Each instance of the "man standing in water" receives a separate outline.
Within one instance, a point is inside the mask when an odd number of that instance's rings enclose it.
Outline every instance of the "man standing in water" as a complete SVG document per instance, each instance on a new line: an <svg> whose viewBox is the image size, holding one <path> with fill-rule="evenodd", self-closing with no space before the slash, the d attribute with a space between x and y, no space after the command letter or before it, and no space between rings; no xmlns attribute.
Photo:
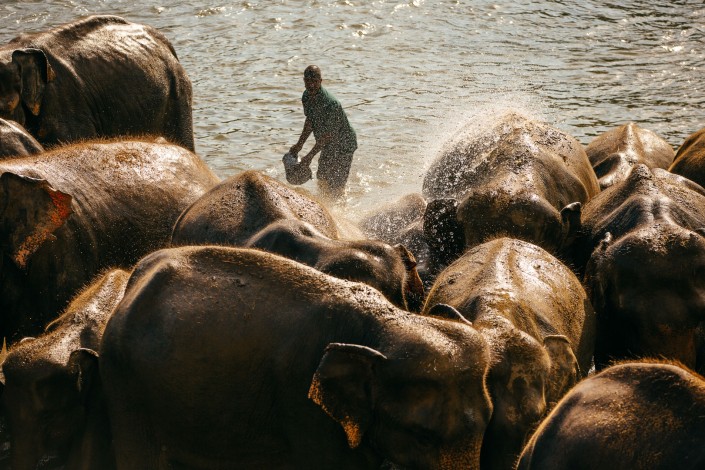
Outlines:
<svg viewBox="0 0 705 470"><path fill-rule="evenodd" d="M357 147L356 133L348 121L346 114L338 100L322 86L322 75L318 66L310 65L304 70L304 78L305 90L302 97L303 108L306 118L303 130L297 143L289 149L291 154L297 155L312 132L316 140L315 144L308 154L300 159L303 165L308 166L320 150L321 154L316 175L318 182L319 191L324 195L336 198L342 196L349 173L354 152Z"/></svg>

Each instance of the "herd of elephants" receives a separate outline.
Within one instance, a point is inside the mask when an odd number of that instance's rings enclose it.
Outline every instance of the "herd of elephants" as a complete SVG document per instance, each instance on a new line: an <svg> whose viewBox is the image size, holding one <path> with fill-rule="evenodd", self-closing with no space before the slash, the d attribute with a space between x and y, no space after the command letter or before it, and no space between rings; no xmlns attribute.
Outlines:
<svg viewBox="0 0 705 470"><path fill-rule="evenodd" d="M0 404L0 468L16 470L444 469L705 469L705 320L705 129L695 132L676 148L634 122L612 128L585 146L555 127L511 111L450 138L424 176L422 190L378 207L356 221L335 217L312 194L252 170L220 180L194 152L191 83L170 42L156 29L112 16L91 16L44 32L22 35L0 47L0 335L6 342Z"/></svg>

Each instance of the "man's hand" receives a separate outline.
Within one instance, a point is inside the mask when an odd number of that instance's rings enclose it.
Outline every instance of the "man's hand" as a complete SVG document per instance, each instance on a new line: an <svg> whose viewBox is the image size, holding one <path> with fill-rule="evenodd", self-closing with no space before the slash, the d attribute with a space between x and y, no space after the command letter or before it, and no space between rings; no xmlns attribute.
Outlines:
<svg viewBox="0 0 705 470"><path fill-rule="evenodd" d="M298 155L298 154L301 150L303 146L302 144L297 143L290 148L289 153L293 154L294 155Z"/></svg>
<svg viewBox="0 0 705 470"><path fill-rule="evenodd" d="M302 165L309 166L311 166L310 165L312 161L315 156L315 153L311 152L310 153L303 157L302 157L300 161Z"/></svg>

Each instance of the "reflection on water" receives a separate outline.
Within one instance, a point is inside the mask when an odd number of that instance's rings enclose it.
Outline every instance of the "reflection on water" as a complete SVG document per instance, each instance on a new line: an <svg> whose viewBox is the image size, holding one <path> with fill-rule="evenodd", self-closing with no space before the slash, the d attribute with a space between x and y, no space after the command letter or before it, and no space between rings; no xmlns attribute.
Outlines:
<svg viewBox="0 0 705 470"><path fill-rule="evenodd" d="M702 82L705 4L692 1L664 2L663 6L637 0L623 2L501 1L300 0L215 2L209 1L55 0L43 1L1 2L0 13L4 25L0 38L4 43L22 31L37 31L91 13L111 13L159 27L171 39L193 82L197 150L222 178L246 169L259 169L284 181L281 157L299 136L304 119L300 101L303 69L312 62L323 68L325 86L341 100L358 134L359 144L348 185L348 214L420 189L423 171L441 144L464 122L484 119L500 108L513 108L540 118L570 133L585 145L600 132L632 120L656 132L676 148L688 134L704 126ZM315 192L315 181L304 186Z"/></svg>

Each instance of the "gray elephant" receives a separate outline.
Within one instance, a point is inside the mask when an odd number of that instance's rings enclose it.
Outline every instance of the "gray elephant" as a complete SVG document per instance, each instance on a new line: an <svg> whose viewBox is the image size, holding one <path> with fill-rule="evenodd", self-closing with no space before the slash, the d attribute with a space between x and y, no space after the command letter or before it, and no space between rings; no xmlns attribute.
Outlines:
<svg viewBox="0 0 705 470"><path fill-rule="evenodd" d="M157 135L194 150L192 122L192 96L191 83L172 46L164 35L152 27L128 22L116 16L92 16L43 32L21 35L0 48L0 117L16 121L45 146L101 137Z"/></svg>
<svg viewBox="0 0 705 470"><path fill-rule="evenodd" d="M676 364L657 362L640 362L615 365L583 381L570 391L538 428L521 454L517 470L590 470L594 469L627 470L695 470L705 468L705 393L705 382L701 376Z"/></svg>
<svg viewBox="0 0 705 470"><path fill-rule="evenodd" d="M624 180L636 164L643 164L650 168L657 168L668 169L674 159L675 153L672 147L662 138L652 131L643 128L632 122L630 122L598 135L588 144L585 151L598 178L602 190Z"/></svg>
<svg viewBox="0 0 705 470"><path fill-rule="evenodd" d="M456 312L444 310L445 317L422 316L397 309L376 290L365 285L335 278L291 260L259 250L205 246L164 249L144 257L134 270L125 295L105 328L99 359L120 470L181 468L224 469L301 468L378 469L384 460L411 469L477 469L482 436L492 411L484 379L489 362L486 341Z"/></svg>
<svg viewBox="0 0 705 470"><path fill-rule="evenodd" d="M212 244L234 246L249 246L274 252L317 268L343 279L362 281L378 289L398 307L418 311L423 303L424 290L416 268L417 264L412 254L403 246L393 247L380 241L340 239L341 229L325 206L311 197L259 172L250 170L229 178L206 193L181 214L173 229L172 246Z"/></svg>
<svg viewBox="0 0 705 470"><path fill-rule="evenodd" d="M0 159L8 157L26 156L36 154L44 151L43 146L21 126L17 123L13 121L0 118Z"/></svg>
<svg viewBox="0 0 705 470"><path fill-rule="evenodd" d="M113 309L122 298L129 276L126 271L115 269L100 276L71 302L62 316L50 324L44 334L36 338L27 338L10 349L2 367L5 379L2 403L4 413L8 416L10 432L11 468L15 470L33 470L37 468L63 468L67 470L115 468L107 413L98 370L97 353L105 325Z"/></svg>
<svg viewBox="0 0 705 470"><path fill-rule="evenodd" d="M322 272L347 280L363 282L377 289L396 306L415 312L420 311L424 300L424 288L417 272L415 257L402 245L391 246L378 240L336 240L328 238L316 230L311 224L295 219L284 219L271 223L251 237L243 246L278 254L313 267Z"/></svg>
<svg viewBox="0 0 705 470"><path fill-rule="evenodd" d="M516 239L500 238L470 249L441 273L430 291L423 312L444 304L456 308L487 340L491 353L491 363L487 381L494 407L492 417L484 437L482 452L482 467L489 469L512 469L528 435L548 410L579 380L586 375L590 367L595 335L595 315L585 292L575 274L553 256L538 246Z"/></svg>
<svg viewBox="0 0 705 470"><path fill-rule="evenodd" d="M65 307L76 291L92 279L99 271L108 267L129 267L147 253L167 245L174 222L186 207L218 182L217 178L195 154L178 145L139 141L116 141L71 145L30 157L0 160L0 251L4 262L0 266L0 337L6 336L10 344L25 336L34 336Z"/></svg>
<svg viewBox="0 0 705 470"><path fill-rule="evenodd" d="M424 233L434 256L440 256L439 268L456 258L465 250L498 236L506 236L522 239L538 245L555 255L561 256L569 250L579 223L581 206L599 192L599 184L582 145L570 135L546 124L514 112L506 112L490 122L467 126L445 145L425 175L423 183L423 194L429 202L424 219Z"/></svg>
<svg viewBox="0 0 705 470"><path fill-rule="evenodd" d="M650 169L643 165L637 165L626 180L608 188L584 207L580 236L576 242L576 267L585 273L583 281L598 316L595 352L595 364L598 371L617 359L658 356L680 361L687 366L700 371L705 369L705 363L698 359L699 351L705 344L701 333L705 320L702 291L705 280L705 189L689 180L661 169Z"/></svg>
<svg viewBox="0 0 705 470"><path fill-rule="evenodd" d="M672 163L668 169L670 172L681 175L704 187L705 187L705 127L688 136L678 149Z"/></svg>

